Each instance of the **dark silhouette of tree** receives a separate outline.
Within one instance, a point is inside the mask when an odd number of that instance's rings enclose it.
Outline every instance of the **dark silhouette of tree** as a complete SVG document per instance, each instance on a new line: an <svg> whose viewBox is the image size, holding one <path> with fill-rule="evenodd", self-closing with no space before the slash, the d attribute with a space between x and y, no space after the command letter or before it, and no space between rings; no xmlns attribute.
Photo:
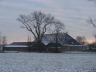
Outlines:
<svg viewBox="0 0 96 72"><path fill-rule="evenodd" d="M55 27L56 24L61 25L61 22L60 21L56 19L52 16L50 14L46 14L40 11L34 11L34 12L28 15L20 15L18 19L17 20L21 22L23 24L23 28L27 29L30 33L31 32L34 37L35 41L40 45L42 40L42 38L46 32L47 32L49 28L52 28L51 25L53 26L54 25Z"/></svg>
<svg viewBox="0 0 96 72"><path fill-rule="evenodd" d="M96 27L95 19L89 18L88 23L91 24L95 29Z"/></svg>
<svg viewBox="0 0 96 72"><path fill-rule="evenodd" d="M94 35L95 41L96 43L96 34Z"/></svg>
<svg viewBox="0 0 96 72"><path fill-rule="evenodd" d="M95 42L92 42L94 43L87 45L89 46L89 50L94 50L92 51L96 51L96 49L95 50L93 49L96 48L96 37L96 32L94 32L95 34L94 33ZM89 17L88 24L92 25L95 30L96 28L96 19L90 18ZM94 0L94 1L95 1L96 0Z"/></svg>
<svg viewBox="0 0 96 72"><path fill-rule="evenodd" d="M80 44L85 44L85 42L86 38L83 36L77 36L76 39Z"/></svg>
<svg viewBox="0 0 96 72"><path fill-rule="evenodd" d="M96 20L95 19L89 18L88 23L92 25L94 29L95 28L96 30L96 22L95 24ZM96 32L94 35L95 41L96 43Z"/></svg>
<svg viewBox="0 0 96 72"><path fill-rule="evenodd" d="M59 35L63 29L64 30L64 24L61 23L58 23L55 25L54 33L55 33L55 37L54 39L56 44L56 52L59 52L59 50L58 50L58 44L61 44L59 42L61 38L63 38L63 37L61 37L61 35ZM60 37L61 37L61 38Z"/></svg>

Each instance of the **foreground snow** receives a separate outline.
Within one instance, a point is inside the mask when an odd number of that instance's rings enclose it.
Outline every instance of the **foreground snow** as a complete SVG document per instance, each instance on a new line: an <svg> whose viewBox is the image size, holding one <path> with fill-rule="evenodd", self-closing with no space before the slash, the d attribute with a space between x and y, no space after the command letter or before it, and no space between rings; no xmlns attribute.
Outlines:
<svg viewBox="0 0 96 72"><path fill-rule="evenodd" d="M58 54L52 53L0 53L0 72L96 72L96 54L94 53L90 54L92 53L82 53L84 54L76 53L56 53Z"/></svg>

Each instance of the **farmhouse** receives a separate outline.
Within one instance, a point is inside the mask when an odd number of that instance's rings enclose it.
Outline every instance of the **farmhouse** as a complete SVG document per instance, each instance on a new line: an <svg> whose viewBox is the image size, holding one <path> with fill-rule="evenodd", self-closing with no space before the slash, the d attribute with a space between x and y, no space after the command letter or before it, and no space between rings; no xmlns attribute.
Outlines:
<svg viewBox="0 0 96 72"><path fill-rule="evenodd" d="M45 34L43 38L42 37L42 41L43 45L42 43L43 47L45 44L45 49L47 49L47 51L52 50L53 50L57 47L56 46L61 50L63 51L66 50L81 50L79 49L83 50L84 48L82 44L81 46L79 42L78 42L68 34L66 33L60 33L58 36L58 43L56 43L56 34ZM34 47L34 44L35 46L36 42L30 42L32 43L24 42L14 42L10 44L5 46L5 50L9 50L10 52L10 50L15 51L31 51L29 50L33 51L37 49L36 48L37 46ZM28 44L30 44L30 48L29 45Z"/></svg>
<svg viewBox="0 0 96 72"><path fill-rule="evenodd" d="M75 50L86 50L87 47L84 45L82 45L78 42L72 37L67 33L59 33L57 39L57 44L56 41L56 34L45 34L42 40L43 43L47 46L47 50L52 50L53 52L54 48L55 50L57 45L58 49L58 50L62 51L64 51L68 50L66 51Z"/></svg>
<svg viewBox="0 0 96 72"><path fill-rule="evenodd" d="M67 33L59 33L57 38L58 40L58 44L59 42L62 46L67 45L80 45L80 43L78 42ZM56 34L45 34L42 40L42 42L46 45L48 45L50 43L56 43Z"/></svg>

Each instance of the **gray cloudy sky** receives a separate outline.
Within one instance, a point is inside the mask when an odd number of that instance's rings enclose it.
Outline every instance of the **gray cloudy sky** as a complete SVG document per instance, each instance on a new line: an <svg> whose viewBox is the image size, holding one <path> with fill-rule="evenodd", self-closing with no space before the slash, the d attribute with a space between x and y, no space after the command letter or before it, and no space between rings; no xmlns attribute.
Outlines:
<svg viewBox="0 0 96 72"><path fill-rule="evenodd" d="M93 39L93 35L95 30L91 25L89 25L87 21L89 17L91 17L95 19L96 17L96 5L94 1L96 0L88 0L90 1L86 0L0 0L0 32L2 32L2 34L7 36L8 42L19 41L26 41L29 34L26 30L20 28L21 24L22 23L20 23L16 20L20 14L28 14L34 11L34 10L38 10L42 11L46 13L49 13L56 17L56 18L60 20L64 23L66 27L66 31L68 31L71 36L75 38L76 36L81 35L79 36L84 36L89 40Z"/></svg>

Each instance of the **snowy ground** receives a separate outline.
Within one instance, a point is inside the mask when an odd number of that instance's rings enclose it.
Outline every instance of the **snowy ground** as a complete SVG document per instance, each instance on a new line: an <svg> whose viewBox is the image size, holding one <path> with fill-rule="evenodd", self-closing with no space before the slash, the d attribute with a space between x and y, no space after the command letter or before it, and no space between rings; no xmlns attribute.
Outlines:
<svg viewBox="0 0 96 72"><path fill-rule="evenodd" d="M82 53L84 54L78 53L71 53L67 52L69 53L56 53L58 54L52 53L0 53L0 72L96 72L96 54L94 53Z"/></svg>

